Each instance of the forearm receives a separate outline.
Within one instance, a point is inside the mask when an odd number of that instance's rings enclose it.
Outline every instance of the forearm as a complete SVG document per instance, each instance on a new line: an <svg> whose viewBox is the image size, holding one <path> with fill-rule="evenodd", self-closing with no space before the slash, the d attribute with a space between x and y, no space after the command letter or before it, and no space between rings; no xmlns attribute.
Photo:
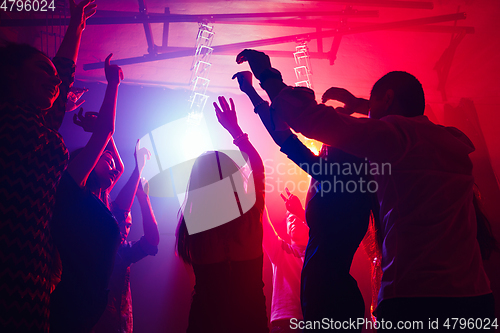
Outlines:
<svg viewBox="0 0 500 333"><path fill-rule="evenodd" d="M298 209L298 211L293 214L303 222L306 223L305 211L303 207L301 206L299 211Z"/></svg>
<svg viewBox="0 0 500 333"><path fill-rule="evenodd" d="M66 105L69 91L73 84L75 71L75 63L69 59L61 57L54 57L52 60L62 81L59 87L59 96L50 109L46 111L45 120L48 127L57 131L60 127L63 121L66 111Z"/></svg>
<svg viewBox="0 0 500 333"><path fill-rule="evenodd" d="M363 114L368 116L369 114L369 100L362 98L357 98L357 104L354 110L355 113Z"/></svg>
<svg viewBox="0 0 500 333"><path fill-rule="evenodd" d="M99 115L96 128L94 132L98 132L109 133L113 134L115 129L115 122L116 106L118 90L118 84L109 83L106 89L105 96L99 112Z"/></svg>
<svg viewBox="0 0 500 333"><path fill-rule="evenodd" d="M261 84L261 87L265 90L269 97L272 102L278 95L281 91L283 89L287 87L287 86L282 80L275 78L270 78Z"/></svg>
<svg viewBox="0 0 500 333"><path fill-rule="evenodd" d="M115 202L121 210L130 211L133 203L134 198L136 195L137 187L139 184L140 179L140 175L139 171L137 167L135 167L130 177L127 182L120 191L115 200Z"/></svg>
<svg viewBox="0 0 500 333"><path fill-rule="evenodd" d="M80 27L70 23L56 55L56 57L61 57L69 59L76 63L78 55L81 38L82 32L83 31Z"/></svg>
<svg viewBox="0 0 500 333"><path fill-rule="evenodd" d="M255 89L252 89L248 91L245 91L246 95L248 96L252 103L254 107L255 107L262 103L263 102L265 102Z"/></svg>
<svg viewBox="0 0 500 333"><path fill-rule="evenodd" d="M235 143L238 147L240 151L248 156L253 176L253 180L255 188L255 192L257 193L258 203L264 205L265 177L265 170L263 162L261 157L255 148L251 143L248 138L248 136L242 136L237 139ZM239 136L232 136L236 139Z"/></svg>
<svg viewBox="0 0 500 333"><path fill-rule="evenodd" d="M290 129L279 131L274 130L273 128L269 106L267 103L263 103L256 108L256 112L257 112L263 124L270 135L277 145L281 147L284 142L293 134Z"/></svg>
<svg viewBox="0 0 500 333"><path fill-rule="evenodd" d="M251 165L252 171L263 174L264 170L264 165L262 159L257 151L250 141L246 138L242 138L243 133L240 129L241 133L240 135L233 135L233 139L237 139L239 137L238 141L236 143L241 152L245 153L248 157Z"/></svg>
<svg viewBox="0 0 500 333"><path fill-rule="evenodd" d="M281 152L285 153L290 160L291 160L298 166L315 179L319 181L324 180L331 180L331 175L319 173L314 173L313 165L320 165L326 163L325 159L322 162L322 157L317 156L298 139L296 135L291 135L283 144L281 147Z"/></svg>
<svg viewBox="0 0 500 333"><path fill-rule="evenodd" d="M280 239L271 222L267 208L265 208L263 214L262 225L263 223L263 240L262 244L264 249L268 255L271 261L273 262L277 251L278 251L281 243L281 239Z"/></svg>
<svg viewBox="0 0 500 333"><path fill-rule="evenodd" d="M113 137L111 137L107 145L105 150L110 152L113 157L115 163L115 167L116 169L119 173L118 177L120 177L122 174L124 170L124 164L119 153L115 143ZM133 200L133 195L132 198Z"/></svg>
<svg viewBox="0 0 500 333"><path fill-rule="evenodd" d="M156 247L159 243L159 233L157 224L150 202L149 198L146 194L137 195L137 196L141 209L143 224L144 236L148 243Z"/></svg>
<svg viewBox="0 0 500 333"><path fill-rule="evenodd" d="M391 123L387 121L363 118L356 118L336 112L332 107L316 103L313 90L299 87L295 88L288 87L281 92L272 105L278 116L285 120L288 125L296 131L301 133L308 138L312 138L361 158L366 158L375 161L389 162L404 153L407 138Z"/></svg>

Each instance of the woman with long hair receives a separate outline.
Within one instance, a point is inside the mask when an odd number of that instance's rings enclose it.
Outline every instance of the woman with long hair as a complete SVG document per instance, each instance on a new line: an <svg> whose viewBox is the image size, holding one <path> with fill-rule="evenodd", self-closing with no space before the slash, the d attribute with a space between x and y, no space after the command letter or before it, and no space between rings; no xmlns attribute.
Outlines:
<svg viewBox="0 0 500 333"><path fill-rule="evenodd" d="M191 173L184 207L181 209L177 234L177 252L181 259L193 267L196 280L189 318L188 332L247 332L251 333L268 332L262 276L263 257L262 246L262 219L264 207L264 168L263 161L238 124L233 101L230 99L230 107L224 97L219 97L220 107L214 102L216 114L220 123L232 136L235 144L243 154L248 156L252 173L247 179L239 166L228 156L221 152L207 152L198 157L194 163Z"/></svg>
<svg viewBox="0 0 500 333"><path fill-rule="evenodd" d="M108 84L99 114L88 112L83 117L82 110L74 118L74 122L93 134L86 145L79 153L74 153L58 187L53 217L50 223L51 233L60 256L62 265L61 280L51 295L50 318L51 332L89 332L99 319L107 304L109 278L112 272L116 252L120 243L120 231L116 220L109 208L108 195L116 180L123 171L123 166L112 138L114 132L116 104L119 83L123 78L123 73L117 65L110 65L111 53L105 60L105 73Z"/></svg>

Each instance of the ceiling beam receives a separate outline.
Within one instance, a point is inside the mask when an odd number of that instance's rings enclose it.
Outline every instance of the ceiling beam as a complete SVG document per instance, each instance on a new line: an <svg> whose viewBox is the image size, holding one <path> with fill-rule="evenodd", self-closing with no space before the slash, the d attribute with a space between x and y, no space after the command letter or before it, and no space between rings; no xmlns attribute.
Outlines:
<svg viewBox="0 0 500 333"><path fill-rule="evenodd" d="M418 9L434 9L433 2L425 1L408 1L386 0L303 0L301 1L318 2L324 2L340 4L345 5L355 5L362 6L381 7L397 8Z"/></svg>
<svg viewBox="0 0 500 333"><path fill-rule="evenodd" d="M332 37L339 34L343 35L394 29L405 28L414 26L438 23L466 19L466 14L462 13L435 16L416 19L406 20L377 24L369 24L365 26L353 27L347 27L344 29L339 29L324 31L299 34L251 41L229 44L213 46L213 53L219 53L227 51L238 51L247 48L255 48L270 45L287 43L302 40L310 40L320 38ZM187 48L187 49L165 53L150 55L145 55L141 57L135 57L117 60L112 63L120 66L162 60L184 57L194 55L195 48ZM103 68L104 62L84 64L83 69L88 70Z"/></svg>
<svg viewBox="0 0 500 333"><path fill-rule="evenodd" d="M97 11L96 15L86 20L86 25L132 24L160 23L201 22L208 22L212 23L237 21L238 22L283 17L294 17L298 18L315 17L342 16L365 17L378 17L378 10L361 11L350 8L350 10L328 11L308 11L286 12L252 13L218 14L194 15L190 15L150 13L146 15L142 15L134 12L125 12L126 14L119 12L112 11L112 15L102 16L102 11ZM9 19L0 21L0 26L35 26L68 25L70 18L56 19Z"/></svg>

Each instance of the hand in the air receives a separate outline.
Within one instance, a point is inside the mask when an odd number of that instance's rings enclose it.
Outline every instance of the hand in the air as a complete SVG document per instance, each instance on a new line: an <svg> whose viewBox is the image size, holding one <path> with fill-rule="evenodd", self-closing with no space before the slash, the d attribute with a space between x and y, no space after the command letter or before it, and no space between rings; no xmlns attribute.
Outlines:
<svg viewBox="0 0 500 333"><path fill-rule="evenodd" d="M150 151L146 148L144 147L140 148L140 140L137 140L136 147L135 145L134 157L136 161L136 165L140 175L146 163L146 160L150 160L151 156L151 155Z"/></svg>
<svg viewBox="0 0 500 333"><path fill-rule="evenodd" d="M252 73L249 71L242 71L233 75L232 79L233 79L237 78L239 85L241 91L248 94L249 93L255 91L255 90L252 84Z"/></svg>
<svg viewBox="0 0 500 333"><path fill-rule="evenodd" d="M334 109L337 111L349 115L355 112L358 107L363 103L364 99L355 97L354 95L347 90L343 88L331 87L323 94L322 99L322 103L326 103L329 100L334 100L339 102L344 103L344 107L338 107Z"/></svg>
<svg viewBox="0 0 500 333"><path fill-rule="evenodd" d="M69 26L74 27L83 31L85 28L87 19L95 14L97 5L95 4L95 0L82 0L77 6L74 0L69 0L69 3L71 15Z"/></svg>
<svg viewBox="0 0 500 333"><path fill-rule="evenodd" d="M245 49L237 55L236 60L237 63L240 64L248 60L248 62L252 71L256 78L260 80L260 76L265 69L271 68L271 65L269 56L262 52L250 49Z"/></svg>
<svg viewBox="0 0 500 333"><path fill-rule="evenodd" d="M220 108L216 102L213 103L218 121L233 137L238 136L239 133L241 133L241 130L238 124L235 109L234 103L231 97L229 100L231 105L230 107L223 95L218 97Z"/></svg>
<svg viewBox="0 0 500 333"><path fill-rule="evenodd" d="M291 213L302 219L304 215L304 210L301 203L299 198L291 193L288 188L285 188L286 192L286 196L282 194L280 194L285 203L286 209Z"/></svg>
<svg viewBox="0 0 500 333"><path fill-rule="evenodd" d="M122 79L123 81L124 77L123 72L121 68L119 66L110 64L110 60L113 54L111 52L106 59L105 62L105 72L106 78L109 84L119 84Z"/></svg>
<svg viewBox="0 0 500 333"><path fill-rule="evenodd" d="M80 107L85 101L84 99L80 100L83 94L89 90L86 88L78 88L72 87L69 92L68 95L66 106L66 112L70 112Z"/></svg>
<svg viewBox="0 0 500 333"><path fill-rule="evenodd" d="M74 114L73 118L73 122L77 125L83 128L85 132L88 132L93 133L96 127L97 120L99 114L96 112L86 112L84 116L83 113L83 108L80 108L78 114Z"/></svg>

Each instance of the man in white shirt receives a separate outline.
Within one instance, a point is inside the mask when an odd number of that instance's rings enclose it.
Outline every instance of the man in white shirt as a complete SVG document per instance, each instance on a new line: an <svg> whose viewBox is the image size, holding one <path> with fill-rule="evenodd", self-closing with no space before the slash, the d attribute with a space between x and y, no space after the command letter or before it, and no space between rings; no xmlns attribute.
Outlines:
<svg viewBox="0 0 500 333"><path fill-rule="evenodd" d="M315 139L378 165L390 163L389 172L373 168L373 174L378 185L377 194L380 206L383 274L376 317L389 323L381 331L399 328L400 320L414 320L419 323L410 329L418 331L435 329L435 319L440 330L454 328L450 318L474 318L486 323L485 318L494 318L494 303L488 279L484 271L476 235L477 231L475 212L472 201L473 189L472 163L468 155L475 149L472 143L459 129L435 125L424 115L425 101L422 86L414 76L405 72L390 72L376 82L372 90L369 102L355 97L344 89L331 88L323 96L323 102L333 98L346 104L338 110L315 101L314 92L306 88L285 86L278 71L271 68L269 58L261 52L246 49L237 58L238 62L248 60L253 72L272 99L271 114L277 129L288 126L309 138ZM353 112L368 113L370 118L355 118L348 115Z"/></svg>
<svg viewBox="0 0 500 333"><path fill-rule="evenodd" d="M301 273L306 246L307 246L309 229L305 223L295 215L287 211L287 235L290 236L290 240L286 241L277 235L266 209L263 220L263 247L269 258L272 264L273 274L273 289L270 320L271 324L271 333L278 333L297 332L292 329L294 322L297 326L302 319L302 315L300 297L300 289Z"/></svg>

